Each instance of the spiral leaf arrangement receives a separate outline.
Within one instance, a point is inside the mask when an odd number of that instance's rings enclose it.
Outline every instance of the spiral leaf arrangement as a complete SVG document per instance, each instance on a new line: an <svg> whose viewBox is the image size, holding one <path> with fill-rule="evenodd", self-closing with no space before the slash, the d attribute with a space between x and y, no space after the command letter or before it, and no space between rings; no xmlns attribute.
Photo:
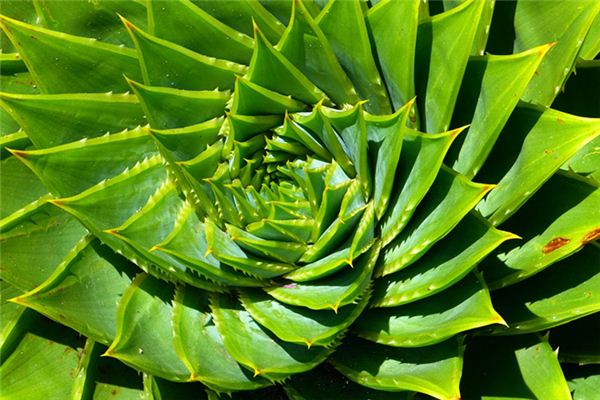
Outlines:
<svg viewBox="0 0 600 400"><path fill-rule="evenodd" d="M600 203L599 114L597 85L600 69L600 4L593 0L571 2L417 1L301 0L297 1L63 1L3 2L2 36L2 253L2 397L7 399L62 398L219 398L224 392L235 398L347 399L474 398L484 397L558 399L590 399L600 376L596 329L600 307ZM132 370L143 372L143 383Z"/></svg>

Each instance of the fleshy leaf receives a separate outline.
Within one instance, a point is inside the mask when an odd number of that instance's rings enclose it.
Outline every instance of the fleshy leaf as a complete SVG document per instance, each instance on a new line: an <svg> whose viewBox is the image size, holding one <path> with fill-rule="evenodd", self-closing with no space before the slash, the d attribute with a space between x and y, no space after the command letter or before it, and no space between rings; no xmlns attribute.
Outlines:
<svg viewBox="0 0 600 400"><path fill-rule="evenodd" d="M574 255L556 263L542 272L520 283L494 292L492 297L495 307L510 326L495 328L494 333L505 335L541 331L585 316L600 311L600 301L597 295L600 289L600 272L598 268L600 264L600 248L596 245L590 244Z"/></svg>
<svg viewBox="0 0 600 400"><path fill-rule="evenodd" d="M40 89L46 93L79 93L84 92L127 91L127 84L123 77L123 73L136 80L141 78L139 64L134 50L85 38L52 31L27 24L2 16L0 20L0 25L13 41Z"/></svg>
<svg viewBox="0 0 600 400"><path fill-rule="evenodd" d="M360 384L374 389L394 392L403 391L417 391L441 399L447 399L460 398L459 391L459 383L462 366L462 343L454 339L431 346L416 348L395 348L373 343L362 339L352 338L347 340L332 357L331 362L335 368L352 380Z"/></svg>
<svg viewBox="0 0 600 400"><path fill-rule="evenodd" d="M272 332L281 339L287 342L307 345L310 349L311 345L320 346L330 346L338 335L354 322L367 304L368 296L364 296L358 303L342 307L335 314L330 310L312 310L302 307L286 305L279 302L260 290L245 290L240 293L240 299L244 307L253 319Z"/></svg>
<svg viewBox="0 0 600 400"><path fill-rule="evenodd" d="M45 148L67 143L86 138L90 138L121 131L126 128L131 129L145 123L145 117L138 101L134 95L104 93L100 94L86 93L59 95L33 95L1 93L0 102L7 109L34 144L39 148Z"/></svg>
<svg viewBox="0 0 600 400"><path fill-rule="evenodd" d="M246 71L246 67L229 61L219 60L196 53L183 47L151 35L136 27L125 19L124 23L128 29L137 48L144 84L151 86L161 86L192 90L233 89L235 74L242 74Z"/></svg>
<svg viewBox="0 0 600 400"><path fill-rule="evenodd" d="M404 306L384 309L371 309L362 314L353 327L353 331L363 338L390 346L405 347L418 347L438 343L464 331L496 323L504 324L501 317L493 308L488 290L475 274L471 274L453 286L434 296Z"/></svg>
<svg viewBox="0 0 600 400"><path fill-rule="evenodd" d="M253 378L251 372L241 367L228 353L224 346L222 337L217 330L209 308L208 296L206 292L199 292L189 288L179 288L175 297L173 322L174 332L174 346L181 359L192 372L192 379L200 381L218 391L258 389L271 383L259 377Z"/></svg>
<svg viewBox="0 0 600 400"><path fill-rule="evenodd" d="M491 340L487 338L479 338L470 342L465 353L465 369L461 389L465 398L487 398L520 399L526 398L566 400L571 399L570 392L559 363L556 354L545 339L531 335L506 338L495 338Z"/></svg>
<svg viewBox="0 0 600 400"><path fill-rule="evenodd" d="M303 372L311 369L322 362L329 355L330 351L322 347L315 347L308 349L304 346L282 341L260 327L235 299L223 295L211 297L211 306L215 323L229 354L247 368L254 372L254 376L261 375L270 379L281 379L291 374Z"/></svg>
<svg viewBox="0 0 600 400"><path fill-rule="evenodd" d="M105 355L117 358L130 365L164 378L177 381L188 380L190 373L176 353L173 344L173 333L170 323L164 323L171 320L173 316L173 308L171 301L174 293L173 288L167 284L145 274L139 274L123 294L119 304L117 315L117 335Z"/></svg>
<svg viewBox="0 0 600 400"><path fill-rule="evenodd" d="M498 142L496 146L497 151L488 160L484 169L489 169L483 175L489 174L501 177L496 187L476 208L496 226L511 215L565 162L587 143L600 134L600 119L583 118L549 109L543 110L530 106L519 106L514 111L503 131L511 133L508 138ZM522 142L522 146L515 159L509 152ZM511 147L502 147L504 140L513 142ZM497 159L504 159L498 163L493 163Z"/></svg>
<svg viewBox="0 0 600 400"><path fill-rule="evenodd" d="M447 235L454 226L459 223L463 216L467 214L492 187L491 185L477 184L458 174L449 168L443 167L427 195L416 211L408 225L383 251L383 258L377 274L383 276L404 268L418 259L437 241Z"/></svg>
<svg viewBox="0 0 600 400"><path fill-rule="evenodd" d="M458 94L461 80L465 71L479 21L485 1L466 1L457 7L424 21L419 25L417 39L416 50L415 78L417 97L417 102L422 113L421 124L421 130L431 133L440 133L448 130L451 120Z"/></svg>
<svg viewBox="0 0 600 400"><path fill-rule="evenodd" d="M180 45L201 54L242 64L248 64L252 54L252 39L223 23L190 1L186 0L174 2L170 1L153 0L148 2L150 32L158 37Z"/></svg>
<svg viewBox="0 0 600 400"><path fill-rule="evenodd" d="M354 84L359 96L370 101L364 106L367 110L376 114L387 114L391 112L391 107L386 90L372 55L373 54L361 5L360 0L331 0L318 16L316 21L331 45L340 63Z"/></svg>
<svg viewBox="0 0 600 400"><path fill-rule="evenodd" d="M383 74L394 108L398 109L415 96L414 77L414 65L418 23L419 19L419 0L404 1L384 0L369 10L367 17L371 35L373 39L381 70Z"/></svg>

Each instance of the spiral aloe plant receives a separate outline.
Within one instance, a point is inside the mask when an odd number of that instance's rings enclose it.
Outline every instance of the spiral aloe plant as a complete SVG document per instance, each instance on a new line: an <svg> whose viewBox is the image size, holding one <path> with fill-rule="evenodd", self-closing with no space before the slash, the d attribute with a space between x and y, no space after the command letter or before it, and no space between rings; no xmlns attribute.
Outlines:
<svg viewBox="0 0 600 400"><path fill-rule="evenodd" d="M598 332L600 322L600 112L600 4L596 0L499 2L479 0L431 2L414 0L75 1L2 1L1 105L2 147L0 397L4 399L214 399L218 398L305 399L595 399L600 382Z"/></svg>

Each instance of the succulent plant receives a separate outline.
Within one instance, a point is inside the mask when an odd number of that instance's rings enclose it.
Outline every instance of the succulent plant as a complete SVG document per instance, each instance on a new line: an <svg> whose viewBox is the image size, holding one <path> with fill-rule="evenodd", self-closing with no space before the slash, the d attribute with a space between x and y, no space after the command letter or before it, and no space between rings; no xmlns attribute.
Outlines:
<svg viewBox="0 0 600 400"><path fill-rule="evenodd" d="M406 0L80 1L2 1L2 111L1 304L0 395L3 399L185 399L407 399L414 398L595 399L600 382L598 332L600 325L600 114L600 4L596 0L495 2L491 0L445 1Z"/></svg>

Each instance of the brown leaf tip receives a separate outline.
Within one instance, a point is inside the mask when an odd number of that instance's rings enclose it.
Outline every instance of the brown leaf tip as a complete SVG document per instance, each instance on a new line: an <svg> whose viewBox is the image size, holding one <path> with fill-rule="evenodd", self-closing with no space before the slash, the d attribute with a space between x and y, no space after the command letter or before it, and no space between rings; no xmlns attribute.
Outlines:
<svg viewBox="0 0 600 400"><path fill-rule="evenodd" d="M547 254L554 251L563 246L569 243L571 240L567 238L560 237L556 237L549 241L542 249L543 254Z"/></svg>

